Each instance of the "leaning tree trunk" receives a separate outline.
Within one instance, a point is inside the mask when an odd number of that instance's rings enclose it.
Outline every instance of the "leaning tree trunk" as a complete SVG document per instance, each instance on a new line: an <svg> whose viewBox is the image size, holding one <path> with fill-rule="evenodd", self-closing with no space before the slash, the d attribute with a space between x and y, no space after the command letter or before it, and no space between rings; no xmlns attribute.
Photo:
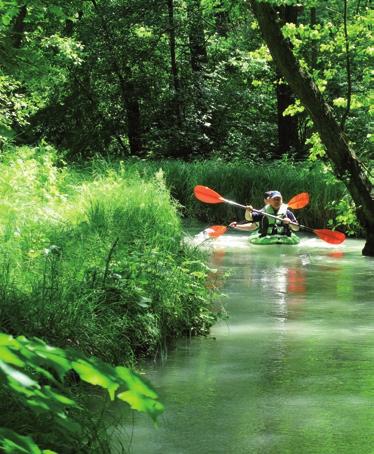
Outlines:
<svg viewBox="0 0 374 454"><path fill-rule="evenodd" d="M367 233L367 239L362 254L374 257L374 188L362 167L354 152L349 146L346 138L335 118L330 107L324 100L320 92L313 82L311 78L300 66L298 61L294 55L288 42L283 36L274 8L267 3L259 3L255 0L249 0L252 10L259 24L260 29L272 56L277 66L291 87L294 93L298 96L310 115L326 149L327 155L333 164L337 177L343 181L348 189L355 203L359 222Z"/></svg>

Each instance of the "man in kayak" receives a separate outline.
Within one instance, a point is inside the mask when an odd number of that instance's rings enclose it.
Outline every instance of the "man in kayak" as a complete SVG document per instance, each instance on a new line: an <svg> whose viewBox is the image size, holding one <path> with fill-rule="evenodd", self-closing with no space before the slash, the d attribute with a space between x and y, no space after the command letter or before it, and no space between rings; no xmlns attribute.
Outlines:
<svg viewBox="0 0 374 454"><path fill-rule="evenodd" d="M280 235L291 236L291 231L299 231L299 226L290 223L298 223L294 215L283 202L282 196L279 191L269 191L264 195L268 197L264 200L265 205L260 212L253 212L252 206L248 206L245 215L246 220L250 222L246 224L241 224L231 223L230 226L239 230L253 231L259 226L260 238L269 235ZM265 213L282 218L282 220L277 220L267 216L263 213Z"/></svg>

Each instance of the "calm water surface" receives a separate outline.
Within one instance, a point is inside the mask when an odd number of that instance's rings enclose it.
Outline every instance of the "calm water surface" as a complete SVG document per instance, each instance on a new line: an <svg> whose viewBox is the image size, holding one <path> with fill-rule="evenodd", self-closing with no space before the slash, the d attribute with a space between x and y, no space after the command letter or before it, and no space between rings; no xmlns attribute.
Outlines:
<svg viewBox="0 0 374 454"><path fill-rule="evenodd" d="M304 237L298 246L251 246L245 234L226 234L213 243L211 260L218 273L231 272L223 289L225 296L223 300L230 319L218 323L212 330L211 337L180 341L164 362L146 365L144 371L159 393L166 408L156 429L148 417L138 414L124 417L125 421L116 427L113 439L117 450L122 444L124 451L136 454L174 454L257 453L374 454L374 259L361 257L362 241L350 240L339 246L331 246L316 238Z"/></svg>

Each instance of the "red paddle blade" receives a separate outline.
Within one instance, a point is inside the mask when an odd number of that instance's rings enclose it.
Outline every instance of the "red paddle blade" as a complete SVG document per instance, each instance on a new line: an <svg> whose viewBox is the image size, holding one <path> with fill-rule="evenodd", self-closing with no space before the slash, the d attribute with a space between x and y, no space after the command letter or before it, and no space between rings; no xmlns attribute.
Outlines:
<svg viewBox="0 0 374 454"><path fill-rule="evenodd" d="M292 208L293 209L299 209L305 207L309 202L309 195L306 191L302 193L295 195L297 196L292 197L288 203L288 207Z"/></svg>
<svg viewBox="0 0 374 454"><path fill-rule="evenodd" d="M223 203L223 199L220 194L219 194L213 190L205 186L200 185L196 185L194 189L194 194L197 199L203 202L213 204Z"/></svg>
<svg viewBox="0 0 374 454"><path fill-rule="evenodd" d="M209 227L203 231L207 233L209 237L213 238L217 238L223 234L227 231L227 227L225 226L220 225L217 225Z"/></svg>
<svg viewBox="0 0 374 454"><path fill-rule="evenodd" d="M314 229L313 231L319 238L328 243L333 244L338 244L342 243L345 239L346 237L344 233L336 231L332 231L327 229Z"/></svg>

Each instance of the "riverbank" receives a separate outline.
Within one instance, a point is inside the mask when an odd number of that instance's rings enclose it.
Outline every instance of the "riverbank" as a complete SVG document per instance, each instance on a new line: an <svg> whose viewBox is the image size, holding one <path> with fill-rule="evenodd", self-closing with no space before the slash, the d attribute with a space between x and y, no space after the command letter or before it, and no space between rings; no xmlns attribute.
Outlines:
<svg viewBox="0 0 374 454"><path fill-rule="evenodd" d="M111 362L133 363L139 355L157 354L170 339L185 334L205 334L216 318L216 314L211 312L211 293L205 286L207 271L202 253L182 242L183 232L176 203L170 196L160 172L145 180L125 165L118 168L102 163L87 167L82 172L61 166L51 149L31 149L26 147L3 158L0 170L1 174L0 191L2 203L1 243L0 247L2 276L0 287L2 298L0 321L3 331L16 335L38 336L57 346L71 346Z"/></svg>
<svg viewBox="0 0 374 454"><path fill-rule="evenodd" d="M4 386L0 393L0 426L34 438L42 447L55 449L60 452L76 452L90 445L95 452L107 452L107 434L101 420L103 397L92 415L88 408L90 390L78 383L80 373L63 374L58 384L50 373L54 366L44 353L32 365L28 355L20 361L9 349L18 345L8 335L40 338L56 347L73 349L88 357L101 359L112 365L134 366L142 356L156 356L163 352L170 341L180 336L206 335L219 314L213 303L214 290L206 285L209 270L204 253L182 241L184 235L176 201L171 198L161 172L146 179L125 166L114 167L102 162L78 170L66 166L48 145L35 148L24 147L2 155L0 166L0 330L6 343L0 347L0 364L10 387ZM84 374L88 382L109 389L117 379L111 366L100 366L99 371L85 365ZM145 392L146 400L137 393L128 400L132 407L150 413L154 404L148 399L157 395L130 377L135 389ZM69 414L75 422L66 422L65 427L55 423L65 415L60 406L70 405ZM11 368L23 365L32 373L33 380ZM66 392L70 399L51 393L50 389ZM55 363L67 363L62 354L61 358L54 356ZM4 434L9 437L8 432L0 432L0 443ZM84 431L76 430L74 424L83 427ZM21 389L14 377L19 378L22 384ZM41 360L45 362L46 372L41 366ZM43 432L47 420L49 431ZM22 391L32 384L33 390ZM26 446L26 440L17 439ZM25 392L29 397L24 403ZM46 396L40 394L46 388ZM31 399L36 394L39 400Z"/></svg>

